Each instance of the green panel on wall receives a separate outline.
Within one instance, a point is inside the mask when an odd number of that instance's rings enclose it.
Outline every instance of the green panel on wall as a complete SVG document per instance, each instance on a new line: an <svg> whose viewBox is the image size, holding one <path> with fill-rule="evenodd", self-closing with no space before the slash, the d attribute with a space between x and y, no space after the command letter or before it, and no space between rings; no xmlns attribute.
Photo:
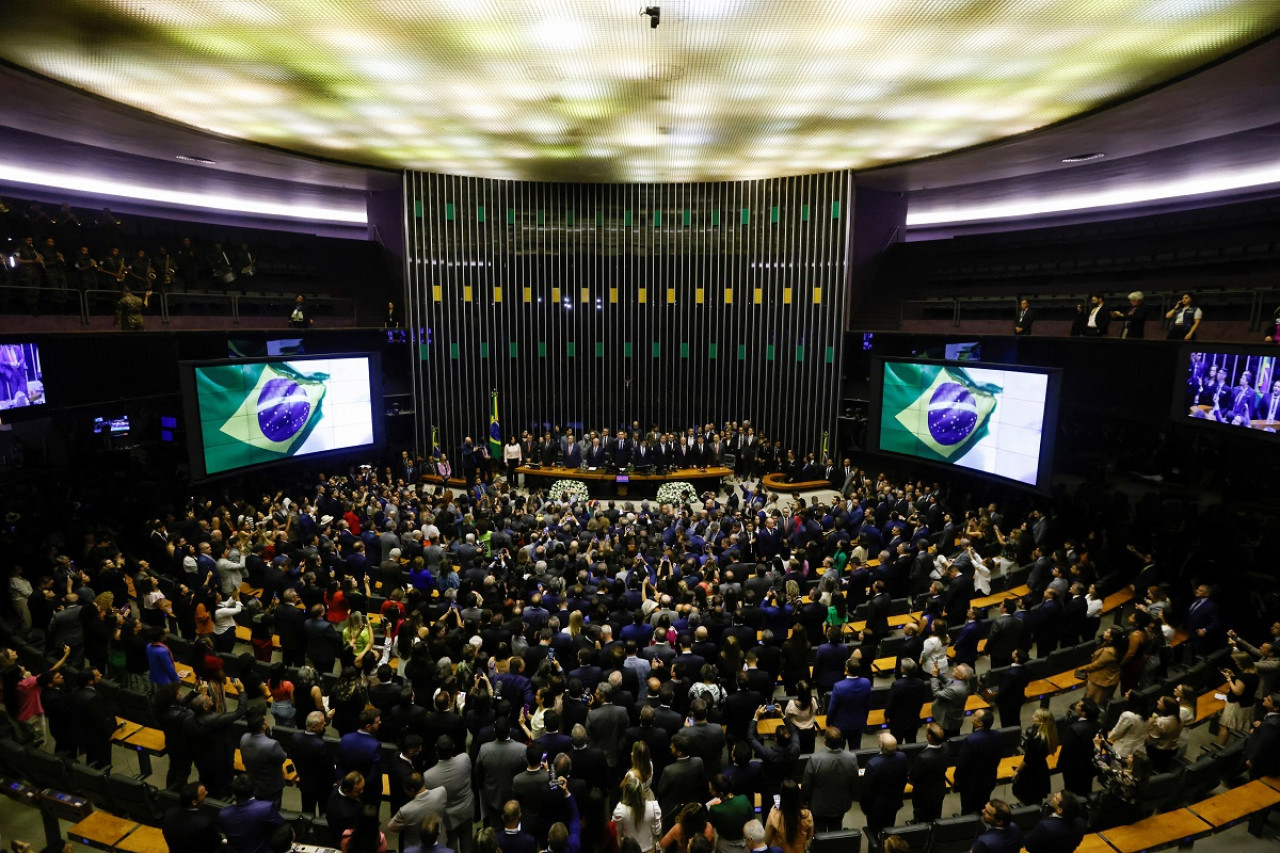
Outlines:
<svg viewBox="0 0 1280 853"><path fill-rule="evenodd" d="M547 347L545 341L539 341L538 346L538 355L541 359L546 357Z"/></svg>
<svg viewBox="0 0 1280 853"><path fill-rule="evenodd" d="M509 358L517 358L519 353L518 343L513 341L509 343Z"/></svg>
<svg viewBox="0 0 1280 853"><path fill-rule="evenodd" d="M681 342L680 347L680 357L688 359L689 355L689 342Z"/></svg>
<svg viewBox="0 0 1280 853"><path fill-rule="evenodd" d="M595 215L595 225L599 227L603 226L603 221L604 219L602 210L598 210Z"/></svg>
<svg viewBox="0 0 1280 853"><path fill-rule="evenodd" d="M477 208L477 221L482 223L486 221L486 215L485 208L481 206Z"/></svg>
<svg viewBox="0 0 1280 853"><path fill-rule="evenodd" d="M739 344L737 348L737 360L741 361L746 359L746 352L747 348L745 344Z"/></svg>
<svg viewBox="0 0 1280 853"><path fill-rule="evenodd" d="M421 200L414 200L414 212L415 218L423 218L423 204Z"/></svg>
<svg viewBox="0 0 1280 853"><path fill-rule="evenodd" d="M716 359L718 355L718 344L713 342L708 344L708 359Z"/></svg>
<svg viewBox="0 0 1280 853"><path fill-rule="evenodd" d="M597 358L603 358L604 354L604 343L601 341L597 341L595 344L595 354Z"/></svg>
<svg viewBox="0 0 1280 853"><path fill-rule="evenodd" d="M429 345L425 344L419 344L419 356L420 360L424 361L428 360L429 350Z"/></svg>
<svg viewBox="0 0 1280 853"><path fill-rule="evenodd" d="M507 224L515 224L516 220L516 212L515 208L507 208Z"/></svg>
<svg viewBox="0 0 1280 853"><path fill-rule="evenodd" d="M490 354L489 350L489 346L488 342L481 341L480 344L480 358L488 358Z"/></svg>
<svg viewBox="0 0 1280 853"><path fill-rule="evenodd" d="M624 210L624 219L623 221L624 227L630 227L632 224L632 211L628 210Z"/></svg>
<svg viewBox="0 0 1280 853"><path fill-rule="evenodd" d="M721 223L721 213L719 208L712 208L712 226L719 226Z"/></svg>
<svg viewBox="0 0 1280 853"><path fill-rule="evenodd" d="M834 362L834 346L827 346L825 349L825 363L830 364Z"/></svg>
<svg viewBox="0 0 1280 853"><path fill-rule="evenodd" d="M691 210L684 210L682 213L682 225L685 227L689 227L691 224Z"/></svg>
<svg viewBox="0 0 1280 853"><path fill-rule="evenodd" d="M576 342L571 341L566 344L566 355L569 357L576 357Z"/></svg>
<svg viewBox="0 0 1280 853"><path fill-rule="evenodd" d="M803 204L801 210L801 221L809 222L810 216L810 204Z"/></svg>
<svg viewBox="0 0 1280 853"><path fill-rule="evenodd" d="M631 358L633 354L633 348L632 343L628 341L623 343L623 354L625 358Z"/></svg>
<svg viewBox="0 0 1280 853"><path fill-rule="evenodd" d="M652 342L651 349L651 354L653 358L659 358L661 355L661 346L660 342Z"/></svg>
<svg viewBox="0 0 1280 853"><path fill-rule="evenodd" d="M805 349L804 345L797 345L796 350L796 362L804 362Z"/></svg>
<svg viewBox="0 0 1280 853"><path fill-rule="evenodd" d="M653 218L653 227L661 227L662 221L662 212L660 209L654 211Z"/></svg>
<svg viewBox="0 0 1280 853"><path fill-rule="evenodd" d="M536 214L536 223L539 227L545 224L545 210L539 209Z"/></svg>
<svg viewBox="0 0 1280 853"><path fill-rule="evenodd" d="M775 360L775 347L772 343L766 346L766 360L771 361Z"/></svg>
<svg viewBox="0 0 1280 853"><path fill-rule="evenodd" d="M455 360L459 358L459 352L460 350L459 343L453 341L450 345L450 358Z"/></svg>
<svg viewBox="0 0 1280 853"><path fill-rule="evenodd" d="M575 225L575 212L571 209L566 212L566 225L571 226Z"/></svg>
<svg viewBox="0 0 1280 853"><path fill-rule="evenodd" d="M838 201L832 201L832 219L839 219L841 215L841 203Z"/></svg>
<svg viewBox="0 0 1280 853"><path fill-rule="evenodd" d="M455 220L455 205L452 203L446 203L445 208L445 217L447 221L451 221Z"/></svg>
<svg viewBox="0 0 1280 853"><path fill-rule="evenodd" d="M770 213L770 220L772 224L776 224L779 222L780 212L780 208L777 206L772 206Z"/></svg>
<svg viewBox="0 0 1280 853"><path fill-rule="evenodd" d="M745 225L749 224L750 220L750 209L745 207L741 209L741 224Z"/></svg>

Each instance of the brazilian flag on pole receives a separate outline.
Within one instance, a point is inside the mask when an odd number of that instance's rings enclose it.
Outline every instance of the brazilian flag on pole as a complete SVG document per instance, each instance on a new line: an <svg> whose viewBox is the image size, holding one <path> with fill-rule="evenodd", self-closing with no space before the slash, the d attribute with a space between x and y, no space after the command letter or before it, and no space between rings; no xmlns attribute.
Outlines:
<svg viewBox="0 0 1280 853"><path fill-rule="evenodd" d="M886 361L884 365L883 396L881 410L881 450L911 455L942 462L956 462L988 433L988 423L999 402L1001 387L974 383L963 369L941 365Z"/></svg>
<svg viewBox="0 0 1280 853"><path fill-rule="evenodd" d="M196 388L201 422L206 472L210 474L291 456L300 450L315 426L321 419L328 375L323 373L302 373L286 363L244 364L196 368Z"/></svg>
<svg viewBox="0 0 1280 853"><path fill-rule="evenodd" d="M496 389L491 392L491 408L489 426L489 446L490 454L493 459L502 459L502 443L498 407L498 393Z"/></svg>

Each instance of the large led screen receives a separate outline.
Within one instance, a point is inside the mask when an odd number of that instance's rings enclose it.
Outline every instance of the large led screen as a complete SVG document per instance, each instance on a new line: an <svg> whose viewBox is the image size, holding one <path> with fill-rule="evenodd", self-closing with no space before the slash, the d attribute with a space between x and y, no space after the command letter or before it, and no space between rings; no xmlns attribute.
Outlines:
<svg viewBox="0 0 1280 853"><path fill-rule="evenodd" d="M877 450L961 468L1039 488L1047 488L1052 450L1052 433L1056 423L1057 371L1007 366L959 365L929 361L884 359L880 361L879 412L873 419L878 429Z"/></svg>
<svg viewBox="0 0 1280 853"><path fill-rule="evenodd" d="M38 345L31 343L0 344L0 411L9 410L41 405L46 403L42 369Z"/></svg>
<svg viewBox="0 0 1280 853"><path fill-rule="evenodd" d="M300 457L372 446L379 440L374 408L381 405L376 356L355 356L257 360L184 365L184 387L188 402L188 422L196 426L198 440L192 442L193 466L198 474L213 475L238 469Z"/></svg>
<svg viewBox="0 0 1280 853"><path fill-rule="evenodd" d="M1280 425L1280 351L1273 347L1211 346L1200 344L1186 348L1175 394L1175 417L1199 424L1227 426L1273 436Z"/></svg>

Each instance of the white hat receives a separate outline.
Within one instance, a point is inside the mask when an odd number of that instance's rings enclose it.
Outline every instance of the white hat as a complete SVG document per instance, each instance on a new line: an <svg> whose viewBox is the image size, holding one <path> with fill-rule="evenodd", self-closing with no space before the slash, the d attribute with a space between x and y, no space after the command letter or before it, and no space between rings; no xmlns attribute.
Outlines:
<svg viewBox="0 0 1280 853"><path fill-rule="evenodd" d="M320 522L321 526L327 526L333 521L333 517L330 515L325 515L321 517Z"/></svg>
<svg viewBox="0 0 1280 853"><path fill-rule="evenodd" d="M1142 291L1133 291L1128 295L1128 299L1140 301L1144 299L1144 295Z"/></svg>

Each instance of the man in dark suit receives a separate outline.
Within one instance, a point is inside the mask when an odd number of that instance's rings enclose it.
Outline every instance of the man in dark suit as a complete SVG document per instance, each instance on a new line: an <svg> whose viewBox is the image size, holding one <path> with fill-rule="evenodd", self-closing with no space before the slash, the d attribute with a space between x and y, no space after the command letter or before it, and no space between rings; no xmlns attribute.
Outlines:
<svg viewBox="0 0 1280 853"><path fill-rule="evenodd" d="M860 804L866 820L866 835L874 847L882 829L895 826L896 816L903 804L905 788L908 782L909 770L906 755L897 750L897 740L888 732L882 732L878 735L880 752L868 761L863 781L863 792Z"/></svg>
<svg viewBox="0 0 1280 853"><path fill-rule="evenodd" d="M1006 667L1012 662L1014 650L1020 647L1021 638L1024 627L1024 623L1014 615L1017 609L1017 599L1008 598L1000 603L1001 614L990 624L985 652L989 656L991 668L996 669Z"/></svg>
<svg viewBox="0 0 1280 853"><path fill-rule="evenodd" d="M275 630L280 642L282 660L287 667L299 667L304 664L307 639L304 626L307 618L306 611L298 607L298 597L295 590L285 590L282 603L273 614Z"/></svg>
<svg viewBox="0 0 1280 853"><path fill-rule="evenodd" d="M318 604L312 607L304 624L306 639L306 653L312 664L320 675L332 672L342 646L341 638L334 626L326 617L325 606Z"/></svg>
<svg viewBox="0 0 1280 853"><path fill-rule="evenodd" d="M982 830L971 849L971 853L1018 853L1022 848L1022 833L1020 827L1012 821L1012 810L1006 801L995 799L985 804L981 811Z"/></svg>
<svg viewBox="0 0 1280 853"><path fill-rule="evenodd" d="M814 683L818 690L825 693L831 691L836 683L844 676L845 665L851 654L850 649L842 643L840 629L833 627L827 630L827 642L816 648L813 672Z"/></svg>
<svg viewBox="0 0 1280 853"><path fill-rule="evenodd" d="M1027 853L1074 853L1080 844L1085 833L1080 820L1080 805L1076 796L1069 791L1060 791L1051 795L1048 804L1051 811L1037 823L1024 838L1023 844Z"/></svg>
<svg viewBox="0 0 1280 853"><path fill-rule="evenodd" d="M1069 593L1063 607L1063 628L1061 642L1064 647L1076 645L1084 641L1093 639L1092 635L1086 636L1087 631L1086 626L1087 619L1088 603L1085 597L1086 589L1084 583L1077 582L1070 584Z"/></svg>
<svg viewBox="0 0 1280 853"><path fill-rule="evenodd" d="M1096 773L1094 762L1095 747L1093 741L1100 728L1097 721L1099 714L1097 705L1087 700L1080 700L1072 708L1065 725L1059 725L1060 748L1058 766L1063 776L1064 787L1079 797L1086 797L1091 793L1092 783Z"/></svg>
<svg viewBox="0 0 1280 853"><path fill-rule="evenodd" d="M901 676L890 686L885 709L885 717L889 730L900 743L914 743L921 723L921 712L923 705L932 700L932 691L929 685L920 677L918 665L915 660L905 659L901 661Z"/></svg>
<svg viewBox="0 0 1280 853"><path fill-rule="evenodd" d="M1256 779L1280 775L1280 694L1272 693L1264 697L1262 704L1265 714L1261 721L1256 722L1246 740L1245 747L1246 766L1251 779Z"/></svg>
<svg viewBox="0 0 1280 853"><path fill-rule="evenodd" d="M1082 320L1082 334L1087 337L1101 337L1106 336L1111 317L1106 307L1102 294L1096 294L1090 297L1090 305L1084 313Z"/></svg>
<svg viewBox="0 0 1280 853"><path fill-rule="evenodd" d="M305 731L294 733L287 746L287 751L295 766L298 776L298 783L302 801L302 813L313 816L317 809L323 809L335 784L336 770L323 736L326 728L325 714L321 711L313 711L307 717Z"/></svg>
<svg viewBox="0 0 1280 853"><path fill-rule="evenodd" d="M719 774L725 742L724 729L718 724L707 721L708 708L706 702L699 697L690 703L691 725L684 726L677 734L675 739L684 738L689 755L701 758L706 771L710 775Z"/></svg>
<svg viewBox="0 0 1280 853"><path fill-rule="evenodd" d="M997 690L996 703L1001 727L1020 726L1022 707L1026 700L1026 688L1030 681L1030 674L1025 665L1026 653L1016 648L1013 653L1013 663L1007 667L998 675L996 684Z"/></svg>
<svg viewBox="0 0 1280 853"><path fill-rule="evenodd" d="M976 666L979 650L979 645L986 632L986 624L978 620L977 611L970 607L966 614L966 621L955 633L952 639L952 646L954 653L952 665L963 663L972 667Z"/></svg>
<svg viewBox="0 0 1280 853"><path fill-rule="evenodd" d="M276 804L269 800L260 800L254 797L254 782L246 774L235 777L232 783L233 804L222 809L219 815L219 822L227 841L226 850L230 853L269 853L273 849L272 838L277 828L283 826L285 822Z"/></svg>
<svg viewBox="0 0 1280 853"><path fill-rule="evenodd" d="M1019 305L1015 321L1014 334L1018 336L1027 336L1031 335L1034 321L1034 313L1028 300L1022 299Z"/></svg>
<svg viewBox="0 0 1280 853"><path fill-rule="evenodd" d="M223 848L221 835L210 816L199 808L208 793L200 782L191 782L184 785L179 798L179 804L167 810L164 815L162 825L162 834L169 850L189 851L193 853L219 853Z"/></svg>
<svg viewBox="0 0 1280 853"><path fill-rule="evenodd" d="M870 600L870 611L866 623L865 631L870 635L875 643L881 643L890 633L889 618L892 607L892 599L888 591L884 580L875 580L872 585L873 594Z"/></svg>
<svg viewBox="0 0 1280 853"><path fill-rule="evenodd" d="M844 749L845 736L837 729L828 725L824 738L824 747L816 750L805 767L802 784L803 789L809 792L810 806L816 832L824 832L840 829L845 815L853 803L859 779L857 758L853 753Z"/></svg>
<svg viewBox="0 0 1280 853"><path fill-rule="evenodd" d="M708 778L702 759L692 756L687 737L682 732L671 740L671 753L675 758L664 770L653 790L662 809L664 830L670 828L680 808L689 802L701 802L707 795Z"/></svg>
<svg viewBox="0 0 1280 853"><path fill-rule="evenodd" d="M561 467L572 469L581 468L583 461L583 454L580 446L571 435L562 447L562 453L560 463Z"/></svg>
<svg viewBox="0 0 1280 853"><path fill-rule="evenodd" d="M77 746L85 756L86 763L97 768L111 767L111 740L118 726L114 711L109 700L96 688L101 675L95 668L82 669L78 676L78 687L71 697L71 705L77 716Z"/></svg>
<svg viewBox="0 0 1280 853"><path fill-rule="evenodd" d="M1026 627L1035 641L1037 657L1046 657L1056 650L1061 639L1064 621L1062 608L1056 590L1047 588L1041 603L1028 612Z"/></svg>
<svg viewBox="0 0 1280 853"><path fill-rule="evenodd" d="M998 768L1003 752L1000 735L990 729L992 716L988 710L978 710L972 717L973 731L962 743L957 759L954 777L954 787L961 795L961 814L976 814L985 806L997 784Z"/></svg>
<svg viewBox="0 0 1280 853"><path fill-rule="evenodd" d="M773 744L765 744L760 738L758 730L758 720L765 710L763 706L757 709L747 731L747 740L754 754L758 756L763 766L761 776L763 782L761 792L763 802L771 802L773 795L780 792L782 780L793 778L800 754L800 746L798 732L793 723L789 720L775 730Z"/></svg>
<svg viewBox="0 0 1280 853"><path fill-rule="evenodd" d="M910 766L909 780L913 788L913 823L928 823L940 818L946 791L946 773L949 761L942 728L936 723L930 723L926 728L926 748L916 755Z"/></svg>
<svg viewBox="0 0 1280 853"><path fill-rule="evenodd" d="M1211 600L1211 588L1206 584L1199 584L1195 590L1195 599L1191 604L1183 621L1183 628L1190 636L1189 643L1195 658L1202 657L1213 651L1221 645L1221 633L1222 624L1216 603Z"/></svg>
<svg viewBox="0 0 1280 853"><path fill-rule="evenodd" d="M854 749L859 748L863 730L866 726L870 706L871 684L869 679L861 675L861 662L851 657L846 663L846 677L833 686L827 712L827 725L836 727L843 733L850 748Z"/></svg>

